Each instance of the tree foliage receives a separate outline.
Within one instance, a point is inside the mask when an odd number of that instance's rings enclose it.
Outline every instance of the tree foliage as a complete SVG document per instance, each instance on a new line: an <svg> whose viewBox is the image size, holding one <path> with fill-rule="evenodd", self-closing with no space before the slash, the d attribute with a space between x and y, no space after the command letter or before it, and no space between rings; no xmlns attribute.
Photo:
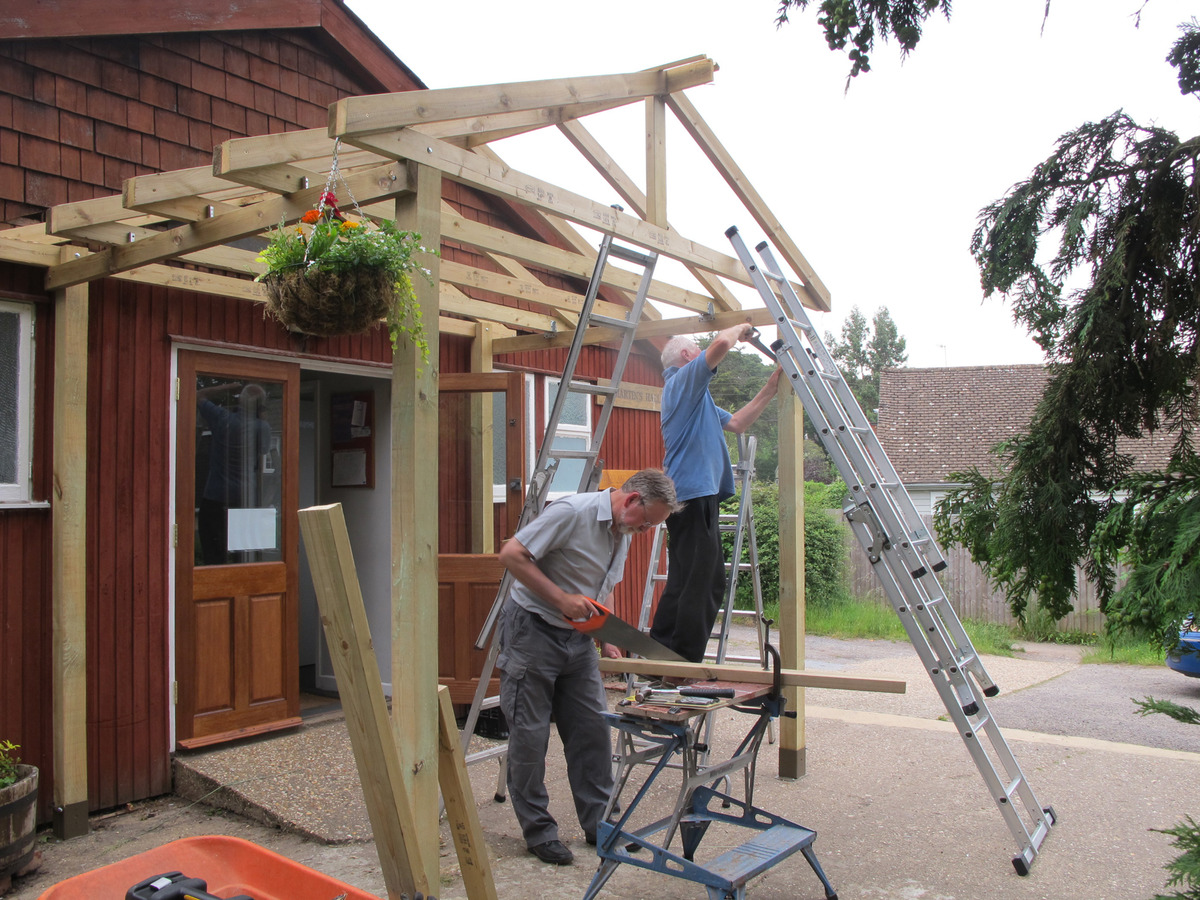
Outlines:
<svg viewBox="0 0 1200 900"><path fill-rule="evenodd" d="M817 21L824 31L826 42L831 50L842 50L851 45L847 55L851 62L851 70L846 81L862 72L870 72L870 58L877 36L883 43L893 38L899 44L902 56L914 49L921 38L924 21L939 10L949 19L951 11L951 0L818 0L781 0L776 20L779 27L789 22L789 11L793 9L803 12L813 5L817 7Z"/></svg>
<svg viewBox="0 0 1200 900"><path fill-rule="evenodd" d="M1141 622L1165 636L1176 610L1162 596L1188 579L1175 567L1137 572L1114 601L1111 567L1126 540L1130 542L1128 562L1155 566L1172 557L1188 568L1200 566L1200 557L1148 521L1135 504L1154 497L1153 512L1183 517L1196 487L1192 440L1196 422L1197 354L1200 350L1200 198L1196 177L1200 138L1183 139L1162 128L1141 126L1119 111L1097 123L1087 123L1061 137L1054 152L1005 197L983 210L972 244L986 293L1000 292L1011 300L1015 317L1048 353L1052 376L1027 432L998 449L1008 471L998 484L973 472L954 475L968 485L948 497L938 524L946 524L950 539L966 545L1007 593L1015 615L1023 617L1032 596L1056 619L1070 611L1076 586L1075 565L1081 561L1100 589L1102 609L1117 630ZM1165 427L1178 436L1170 472L1133 477L1133 459L1118 450L1117 438L1138 436ZM1194 44L1198 26L1190 24L1170 56L1196 65L1198 55L1176 51ZM1053 257L1043 261L1038 252L1046 239L1057 242ZM1180 72L1180 86L1198 84L1194 73ZM1071 291L1064 287L1073 274L1087 283ZM1115 498L1129 489L1134 498L1121 503Z"/></svg>
<svg viewBox="0 0 1200 900"><path fill-rule="evenodd" d="M870 327L861 311L855 305L843 322L840 341L827 332L825 338L826 347L869 420L876 422L881 375L884 368L903 365L907 361L906 340L901 336L886 307L882 307L874 314Z"/></svg>

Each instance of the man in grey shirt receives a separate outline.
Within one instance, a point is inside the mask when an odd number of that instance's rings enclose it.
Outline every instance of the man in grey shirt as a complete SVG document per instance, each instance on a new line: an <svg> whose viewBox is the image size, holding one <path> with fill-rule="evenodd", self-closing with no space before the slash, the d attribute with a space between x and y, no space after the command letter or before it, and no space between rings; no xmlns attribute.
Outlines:
<svg viewBox="0 0 1200 900"><path fill-rule="evenodd" d="M595 844L597 828L613 785L610 732L602 714L608 709L593 640L572 626L567 619L584 620L593 614L592 598L610 605L609 596L623 574L631 536L661 524L677 507L673 482L659 470L647 469L634 474L618 489L572 495L553 502L503 546L499 558L516 580L502 614L499 635L500 705L509 726L507 788L529 850L544 862L562 865L573 862L573 854L559 839L558 824L549 810L549 798L545 783L545 762L552 716L561 738L576 812L588 843ZM609 657L619 656L617 649L605 645L601 650Z"/></svg>

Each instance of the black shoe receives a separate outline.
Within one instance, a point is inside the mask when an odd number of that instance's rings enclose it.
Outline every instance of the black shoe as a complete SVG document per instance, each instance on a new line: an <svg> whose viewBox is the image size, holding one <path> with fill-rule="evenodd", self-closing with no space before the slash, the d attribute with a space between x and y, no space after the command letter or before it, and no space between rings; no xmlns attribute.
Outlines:
<svg viewBox="0 0 1200 900"><path fill-rule="evenodd" d="M528 848L530 852L544 862L557 865L567 865L572 863L574 859L572 852L558 840L550 840Z"/></svg>
<svg viewBox="0 0 1200 900"><path fill-rule="evenodd" d="M595 846L597 845L597 835L593 832L585 832L585 840L588 845Z"/></svg>

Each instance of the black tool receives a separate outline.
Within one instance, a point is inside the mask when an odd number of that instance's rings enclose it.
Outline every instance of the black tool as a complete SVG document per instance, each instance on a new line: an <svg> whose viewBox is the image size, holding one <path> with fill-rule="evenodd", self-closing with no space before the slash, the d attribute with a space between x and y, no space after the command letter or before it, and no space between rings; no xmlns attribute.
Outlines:
<svg viewBox="0 0 1200 900"><path fill-rule="evenodd" d="M203 879L184 876L180 871L161 874L148 878L129 888L126 894L126 900L239 900L254 900L248 896L241 894L228 898L220 898L207 891L207 882Z"/></svg>

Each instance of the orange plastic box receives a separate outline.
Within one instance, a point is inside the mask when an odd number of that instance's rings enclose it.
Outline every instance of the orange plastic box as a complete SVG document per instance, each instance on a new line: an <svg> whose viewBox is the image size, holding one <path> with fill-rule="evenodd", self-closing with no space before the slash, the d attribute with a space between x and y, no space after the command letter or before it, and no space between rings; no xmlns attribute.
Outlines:
<svg viewBox="0 0 1200 900"><path fill-rule="evenodd" d="M53 886L41 895L40 900L78 900L82 898L107 898L123 900L130 888L149 877L178 870L189 877L206 880L208 893L224 898L243 893L257 900L329 900L343 894L347 900L380 900L373 895L240 838L216 835L180 839L109 865L72 877Z"/></svg>

